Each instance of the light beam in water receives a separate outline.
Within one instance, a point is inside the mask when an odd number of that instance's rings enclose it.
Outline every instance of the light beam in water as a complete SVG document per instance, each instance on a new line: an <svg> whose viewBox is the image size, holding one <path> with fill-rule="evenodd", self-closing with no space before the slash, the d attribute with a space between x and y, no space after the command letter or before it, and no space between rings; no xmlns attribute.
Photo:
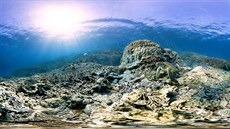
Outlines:
<svg viewBox="0 0 230 129"><path fill-rule="evenodd" d="M33 21L33 26L44 32L45 36L55 38L67 40L71 40L78 34L76 33L82 29L83 29L81 23L82 22L87 19L87 16L85 10L84 11L79 7L74 6L54 5L47 5L49 6L42 7L35 11L35 13Z"/></svg>

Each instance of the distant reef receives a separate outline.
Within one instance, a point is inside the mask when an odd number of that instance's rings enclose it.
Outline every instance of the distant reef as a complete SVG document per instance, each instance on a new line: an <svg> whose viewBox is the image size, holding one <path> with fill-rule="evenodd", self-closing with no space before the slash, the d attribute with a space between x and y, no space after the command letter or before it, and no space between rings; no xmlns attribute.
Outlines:
<svg viewBox="0 0 230 129"><path fill-rule="evenodd" d="M108 66L118 66L120 63L120 59L122 55L122 51L116 50L103 50L101 51L97 51L86 53L77 54L74 56L70 56L62 57L58 59L40 64L29 68L19 69L7 76L7 78L20 77L26 77L31 76L37 74L41 74L46 73L58 68L62 67L71 63L84 62L92 62Z"/></svg>
<svg viewBox="0 0 230 129"><path fill-rule="evenodd" d="M187 65L192 67L199 66L205 66L203 65L214 67L212 68L222 69L226 71L230 71L230 62L228 61L224 61L226 60L216 58L210 57L205 56L190 52L186 52L179 54L181 55L181 59L185 61Z"/></svg>
<svg viewBox="0 0 230 129"><path fill-rule="evenodd" d="M76 125L84 127L109 127L117 125L147 126L156 125L170 126L183 125L202 127L221 127L230 128L230 83L229 62L201 56L197 56L193 54L186 54L181 56L176 52L169 49L161 48L159 44L146 40L138 40L129 44L125 49L122 55L120 52L95 54L87 54L73 61L67 61L67 64L63 65L55 69L49 70L45 72L26 77L16 77L9 79L0 79L0 124L17 123L35 124L41 126L49 126Z"/></svg>

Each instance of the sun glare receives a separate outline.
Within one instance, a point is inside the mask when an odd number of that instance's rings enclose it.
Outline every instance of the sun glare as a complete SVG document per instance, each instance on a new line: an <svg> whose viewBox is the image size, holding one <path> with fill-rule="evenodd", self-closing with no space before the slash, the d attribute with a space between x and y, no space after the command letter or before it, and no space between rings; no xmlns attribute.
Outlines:
<svg viewBox="0 0 230 129"><path fill-rule="evenodd" d="M85 20L85 15L82 10L79 9L79 8L68 6L60 6L54 5L56 6L47 6L39 9L36 13L34 21L35 27L39 28L40 29L47 34L46 35L46 36L51 37L66 39L73 39L71 38L75 37L75 33L81 29L81 22Z"/></svg>

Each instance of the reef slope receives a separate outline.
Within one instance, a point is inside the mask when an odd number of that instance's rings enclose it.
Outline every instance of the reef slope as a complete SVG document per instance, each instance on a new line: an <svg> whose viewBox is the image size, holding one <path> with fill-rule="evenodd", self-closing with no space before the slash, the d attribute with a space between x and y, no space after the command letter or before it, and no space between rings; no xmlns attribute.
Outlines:
<svg viewBox="0 0 230 129"><path fill-rule="evenodd" d="M171 50L162 48L157 44L147 40L139 40L131 43L125 48L119 67L113 66L107 66L87 61L81 62L77 61L47 73L22 78L4 79L0 79L0 122L10 123L26 123L51 126L57 124L64 123L95 127L117 125L183 125L206 126L230 127L230 73L221 69L214 68L210 66L197 66L193 68L187 66L185 61L181 59L177 53Z"/></svg>

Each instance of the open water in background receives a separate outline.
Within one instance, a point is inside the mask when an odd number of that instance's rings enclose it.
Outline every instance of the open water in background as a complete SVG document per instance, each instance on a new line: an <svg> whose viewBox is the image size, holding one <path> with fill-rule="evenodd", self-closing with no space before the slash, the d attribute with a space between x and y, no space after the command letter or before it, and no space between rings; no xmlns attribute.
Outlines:
<svg viewBox="0 0 230 129"><path fill-rule="evenodd" d="M176 0L128 0L124 1L120 0L113 1L99 0L94 1L90 0L76 0L78 1L68 0L39 1L15 0L0 0L0 76L5 76L18 69L30 67L38 64L65 56L69 56L81 53L85 53L93 51L113 49L122 50L131 42L135 40L147 39L157 43L164 47L170 48L178 52L194 52L212 57L222 58L230 61L230 0L220 0L216 1L212 0L190 0L186 1ZM34 19L33 15L28 17L28 13L40 7L54 4L60 6L67 6L72 5L77 8L84 7L91 11L91 14L84 14L93 16L77 25L82 28L72 35L75 35L72 39L67 41L58 39L60 37L47 38L41 28L30 26L29 21Z"/></svg>
<svg viewBox="0 0 230 129"><path fill-rule="evenodd" d="M1 30L0 32L6 30L13 33L12 36L0 34L0 61L1 59L0 68L0 75L6 75L17 69L22 68L30 67L37 64L56 59L63 56L69 56L82 53L86 53L92 51L109 50L113 49L118 50L122 50L131 42L135 40L146 39L150 40L159 44L163 47L171 49L178 52L194 52L208 56L213 57L221 58L226 60L230 60L230 34L219 34L221 31L219 26L215 24L211 24L207 26L189 25L184 26L176 24L171 24L167 21L163 22L158 22L147 19L145 21L146 23L125 19L113 19L99 19L85 23L88 27L89 31L82 33L81 37L67 43L59 41L52 41L43 39L41 36L32 30L20 30L17 32L13 32L18 28L4 26L0 26Z"/></svg>
<svg viewBox="0 0 230 129"><path fill-rule="evenodd" d="M102 0L60 0L44 1L40 0L36 1L20 0L0 0L0 76L6 76L19 69L32 67L38 64L57 59L61 57L73 56L77 54L81 54L94 51L115 50L123 50L131 41L146 39L150 40L159 44L164 48L169 48L178 52L193 52L230 61L230 0L189 0L185 1L181 0L119 0L114 1ZM28 22L30 19L26 14L40 5L50 5L48 4L70 5L79 4L89 8L93 13L93 17L79 24L83 29L79 30L74 34L74 38L67 41L61 40L57 37L53 38L47 38L40 28L31 27ZM77 129L81 127L39 127L27 125L16 125L0 125L0 129L62 129ZM198 128L191 126L163 127L159 126L147 127L140 127L124 126L122 127L115 127L119 129L143 129L166 128L170 129L177 128L183 129L190 128ZM107 128L96 128L99 129L113 129L111 127ZM214 127L206 127L209 128L216 128Z"/></svg>

